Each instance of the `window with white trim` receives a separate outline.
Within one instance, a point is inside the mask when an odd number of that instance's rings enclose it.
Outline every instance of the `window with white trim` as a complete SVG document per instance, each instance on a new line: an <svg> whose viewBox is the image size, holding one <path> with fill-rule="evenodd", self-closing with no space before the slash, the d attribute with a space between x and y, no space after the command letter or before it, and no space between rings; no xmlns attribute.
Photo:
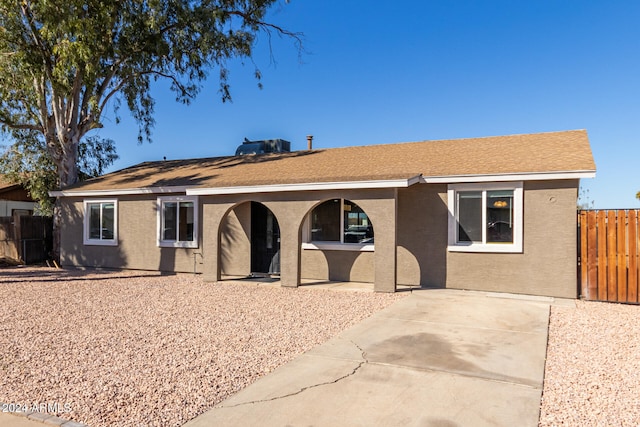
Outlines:
<svg viewBox="0 0 640 427"><path fill-rule="evenodd" d="M177 247L194 248L198 247L198 238L197 234L198 226L198 206L197 197L193 196L171 196L157 198L158 214L158 246L163 247Z"/></svg>
<svg viewBox="0 0 640 427"><path fill-rule="evenodd" d="M448 188L449 223L448 231L449 237L449 251L486 252L505 252L518 253L522 252L523 216L523 186L521 181L514 183L458 184L450 184Z"/></svg>
<svg viewBox="0 0 640 427"><path fill-rule="evenodd" d="M370 219L361 207L349 200L341 199L333 199L324 202L314 208L307 218L307 235L305 239L307 243L302 247L309 249L354 250L373 250L374 238L374 230Z"/></svg>
<svg viewBox="0 0 640 427"><path fill-rule="evenodd" d="M117 199L111 199L109 200L84 200L84 222L83 243L86 245L108 245L113 246L117 245Z"/></svg>

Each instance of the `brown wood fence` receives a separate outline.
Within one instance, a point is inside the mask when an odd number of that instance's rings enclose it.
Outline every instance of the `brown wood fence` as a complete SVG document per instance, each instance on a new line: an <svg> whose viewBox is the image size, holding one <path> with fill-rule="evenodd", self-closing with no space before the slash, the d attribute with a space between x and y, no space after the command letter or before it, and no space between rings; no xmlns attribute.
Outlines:
<svg viewBox="0 0 640 427"><path fill-rule="evenodd" d="M51 217L29 216L21 216L15 215L12 217L0 217L0 259L4 258L8 260L29 264L42 262L51 258L53 226Z"/></svg>
<svg viewBox="0 0 640 427"><path fill-rule="evenodd" d="M606 301L630 303L638 303L639 286L640 282L639 265L640 247L639 234L640 226L639 222L640 216L639 210L630 209L628 210L586 210L578 211L578 227L579 231L578 254L578 273L581 297L588 300Z"/></svg>
<svg viewBox="0 0 640 427"><path fill-rule="evenodd" d="M19 260L18 247L16 243L15 233L15 229L13 221L13 217L0 217L0 259L15 260Z"/></svg>

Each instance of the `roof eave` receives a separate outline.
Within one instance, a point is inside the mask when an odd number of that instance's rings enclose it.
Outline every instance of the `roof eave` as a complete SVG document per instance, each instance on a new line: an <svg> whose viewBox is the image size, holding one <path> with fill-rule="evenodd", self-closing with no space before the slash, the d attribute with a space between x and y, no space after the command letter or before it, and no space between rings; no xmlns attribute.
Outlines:
<svg viewBox="0 0 640 427"><path fill-rule="evenodd" d="M188 195L218 195L304 191L333 190L362 189L389 188L405 188L418 183L451 183L520 181L595 178L595 170L582 170L580 171L546 172L491 174L438 176L427 176L417 175L410 178L379 180L327 182L281 184L217 187L173 186L115 189L105 190L61 190L48 192L51 197L100 197L153 194L173 194L180 193Z"/></svg>
<svg viewBox="0 0 640 427"><path fill-rule="evenodd" d="M517 173L491 174L458 175L438 176L421 176L420 183L455 183L478 182L493 182L516 181L553 180L575 179L586 178L595 178L596 170L579 170L577 171L563 171L541 172Z"/></svg>
<svg viewBox="0 0 640 427"><path fill-rule="evenodd" d="M174 186L120 189L108 190L62 190L49 192L50 197L103 197L129 195L183 193L187 195L218 195L279 192L304 191L356 189L391 188L405 188L420 182L420 174L409 178L381 180L307 183L281 184L223 187L211 187L203 188L191 186Z"/></svg>
<svg viewBox="0 0 640 427"><path fill-rule="evenodd" d="M383 180L357 181L329 182L303 183L262 185L250 186L223 187L201 188L192 188L187 191L187 195L218 195L233 194L266 193L280 192L301 191L335 190L358 189L391 188L405 188L420 182L420 174L410 178Z"/></svg>
<svg viewBox="0 0 640 427"><path fill-rule="evenodd" d="M163 194L185 193L190 186L164 186L162 187L153 187L131 188L108 190L84 190L80 189L76 190L65 190L49 191L49 197L103 197L125 195Z"/></svg>

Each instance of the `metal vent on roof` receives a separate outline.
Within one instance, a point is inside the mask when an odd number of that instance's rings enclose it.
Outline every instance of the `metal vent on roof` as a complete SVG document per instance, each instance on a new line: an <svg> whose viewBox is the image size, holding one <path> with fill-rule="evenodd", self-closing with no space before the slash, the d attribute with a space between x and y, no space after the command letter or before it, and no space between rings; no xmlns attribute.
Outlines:
<svg viewBox="0 0 640 427"><path fill-rule="evenodd" d="M269 153L290 152L290 142L282 139L276 139L251 141L245 138L245 141L237 149L235 155L262 154Z"/></svg>

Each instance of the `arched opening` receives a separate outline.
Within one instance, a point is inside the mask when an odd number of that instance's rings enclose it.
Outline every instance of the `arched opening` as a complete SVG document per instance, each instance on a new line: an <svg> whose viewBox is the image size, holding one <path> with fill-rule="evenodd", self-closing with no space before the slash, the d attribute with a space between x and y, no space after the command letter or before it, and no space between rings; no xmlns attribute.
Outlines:
<svg viewBox="0 0 640 427"><path fill-rule="evenodd" d="M237 277L280 275L280 230L277 218L269 208L258 202L250 201L238 204L229 210L221 222L220 233L220 273L224 278Z"/></svg>
<svg viewBox="0 0 640 427"><path fill-rule="evenodd" d="M280 275L280 230L278 222L273 212L264 205L257 202L251 202L251 275Z"/></svg>
<svg viewBox="0 0 640 427"><path fill-rule="evenodd" d="M362 208L352 201L345 199L330 199L319 204L312 209L307 219L307 242L334 242L344 244L352 244L369 245L374 243L374 228L371 220Z"/></svg>
<svg viewBox="0 0 640 427"><path fill-rule="evenodd" d="M358 204L350 200L341 198L334 198L319 203L309 210L302 227L302 278L307 279L352 282L360 282L373 283L375 279L374 268L374 226L372 220Z"/></svg>

